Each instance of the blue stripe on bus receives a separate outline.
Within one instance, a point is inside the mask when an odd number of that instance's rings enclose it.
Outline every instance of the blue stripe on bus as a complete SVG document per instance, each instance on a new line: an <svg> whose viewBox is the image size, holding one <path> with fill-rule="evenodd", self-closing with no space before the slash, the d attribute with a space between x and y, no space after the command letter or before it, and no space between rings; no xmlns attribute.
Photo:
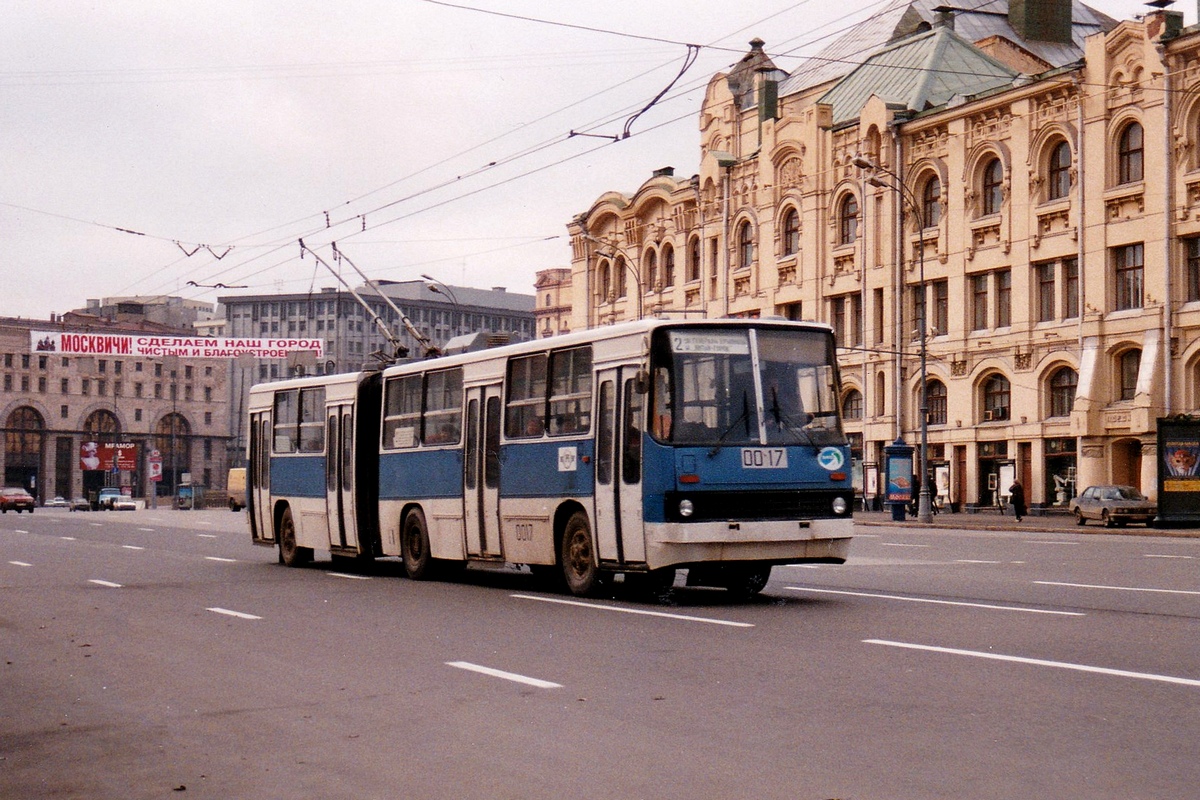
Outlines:
<svg viewBox="0 0 1200 800"><path fill-rule="evenodd" d="M270 490L273 495L279 496L321 498L326 497L325 480L325 456L296 455L295 456L272 457L270 461Z"/></svg>
<svg viewBox="0 0 1200 800"><path fill-rule="evenodd" d="M381 500L446 498L462 496L462 450L450 449L412 450L385 453L380 456L379 495Z"/></svg>
<svg viewBox="0 0 1200 800"><path fill-rule="evenodd" d="M591 439L576 440L541 440L503 445L501 449L501 473L500 488L502 497L591 497L594 487L594 444Z"/></svg>

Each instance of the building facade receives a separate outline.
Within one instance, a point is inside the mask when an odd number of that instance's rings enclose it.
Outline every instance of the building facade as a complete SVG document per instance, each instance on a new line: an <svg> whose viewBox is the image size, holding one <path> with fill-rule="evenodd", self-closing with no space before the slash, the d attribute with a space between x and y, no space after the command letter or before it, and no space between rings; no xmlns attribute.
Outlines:
<svg viewBox="0 0 1200 800"><path fill-rule="evenodd" d="M225 486L229 429L228 362L219 360L92 355L83 356L37 351L31 344L31 332L99 333L135 336L193 336L193 332L144 321L119 321L72 312L52 320L0 319L0 418L4 435L2 466L5 486L24 486L42 502L53 497L85 497L105 486L119 486L137 499L154 494L169 495L188 478L207 487ZM118 460L130 469L99 469L98 451L120 444L128 456ZM151 481L150 462L156 450L161 461L161 481Z"/></svg>
<svg viewBox="0 0 1200 800"><path fill-rule="evenodd" d="M1022 477L1034 505L1056 505L1091 483L1126 483L1156 493L1156 419L1200 408L1200 29L1183 29L1180 13L1155 7L1141 19L1118 22L1070 0L1010 4L978 1L948 11L932 2L897 2L790 75L775 67L758 39L740 64L711 80L700 113L700 173L683 181L662 169L631 195L607 193L571 222L575 328L649 315L775 316L828 322L839 335L845 421L861 466L881 463L884 446L899 437L914 445L925 426L938 499L973 508L1001 503L1009 476Z"/></svg>
<svg viewBox="0 0 1200 800"><path fill-rule="evenodd" d="M552 268L537 272L535 276L536 307L535 314L537 336L543 338L570 332L570 320L572 308L571 273L570 268Z"/></svg>

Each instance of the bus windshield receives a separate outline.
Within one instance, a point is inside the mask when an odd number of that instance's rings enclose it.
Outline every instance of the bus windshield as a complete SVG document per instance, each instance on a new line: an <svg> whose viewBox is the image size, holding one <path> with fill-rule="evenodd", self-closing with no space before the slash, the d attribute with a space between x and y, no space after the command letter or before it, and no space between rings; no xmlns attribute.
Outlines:
<svg viewBox="0 0 1200 800"><path fill-rule="evenodd" d="M837 377L831 335L820 331L749 327L742 329L703 329L671 328L656 332L652 353L652 431L656 439L677 444L702 446L739 445L841 445L846 443L837 411Z"/></svg>

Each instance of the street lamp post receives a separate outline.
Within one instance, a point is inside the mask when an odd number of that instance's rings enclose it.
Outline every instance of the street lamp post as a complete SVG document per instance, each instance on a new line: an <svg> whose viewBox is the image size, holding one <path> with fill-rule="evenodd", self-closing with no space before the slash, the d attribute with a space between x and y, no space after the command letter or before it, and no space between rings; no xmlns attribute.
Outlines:
<svg viewBox="0 0 1200 800"><path fill-rule="evenodd" d="M871 185L892 190L910 207L917 222L918 232L918 244L919 282L921 297L919 309L918 326L920 365L920 471L921 485L918 501L917 521L924 524L932 522L932 512L928 466L928 383L927 360L927 309L928 301L924 267L925 245L923 234L924 220L920 205L912 191L896 173L875 163L860 154L854 158L853 163L857 167L872 174L866 179ZM879 177L880 172L892 178L891 183Z"/></svg>
<svg viewBox="0 0 1200 800"><path fill-rule="evenodd" d="M615 244L602 240L585 232L580 235L585 239L601 246L609 248L616 255L620 257L616 260L624 263L633 274L636 282L636 298L637 320L643 319L643 288L639 265L628 255L624 249ZM596 253L601 256L605 253Z"/></svg>
<svg viewBox="0 0 1200 800"><path fill-rule="evenodd" d="M461 335L461 320L462 318L461 307L452 289L443 282L427 274L421 274L421 277L427 281L427 286L432 292L445 295L452 303L454 307L454 319L452 326L455 336Z"/></svg>

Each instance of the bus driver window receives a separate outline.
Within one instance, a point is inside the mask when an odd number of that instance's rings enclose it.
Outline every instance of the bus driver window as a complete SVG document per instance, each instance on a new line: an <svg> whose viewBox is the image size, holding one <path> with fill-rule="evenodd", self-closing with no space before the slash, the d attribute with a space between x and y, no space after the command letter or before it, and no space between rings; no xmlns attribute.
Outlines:
<svg viewBox="0 0 1200 800"><path fill-rule="evenodd" d="M669 370L665 367L660 367L655 370L654 377L653 398L652 435L660 441L670 441L672 427L671 404L669 376Z"/></svg>

